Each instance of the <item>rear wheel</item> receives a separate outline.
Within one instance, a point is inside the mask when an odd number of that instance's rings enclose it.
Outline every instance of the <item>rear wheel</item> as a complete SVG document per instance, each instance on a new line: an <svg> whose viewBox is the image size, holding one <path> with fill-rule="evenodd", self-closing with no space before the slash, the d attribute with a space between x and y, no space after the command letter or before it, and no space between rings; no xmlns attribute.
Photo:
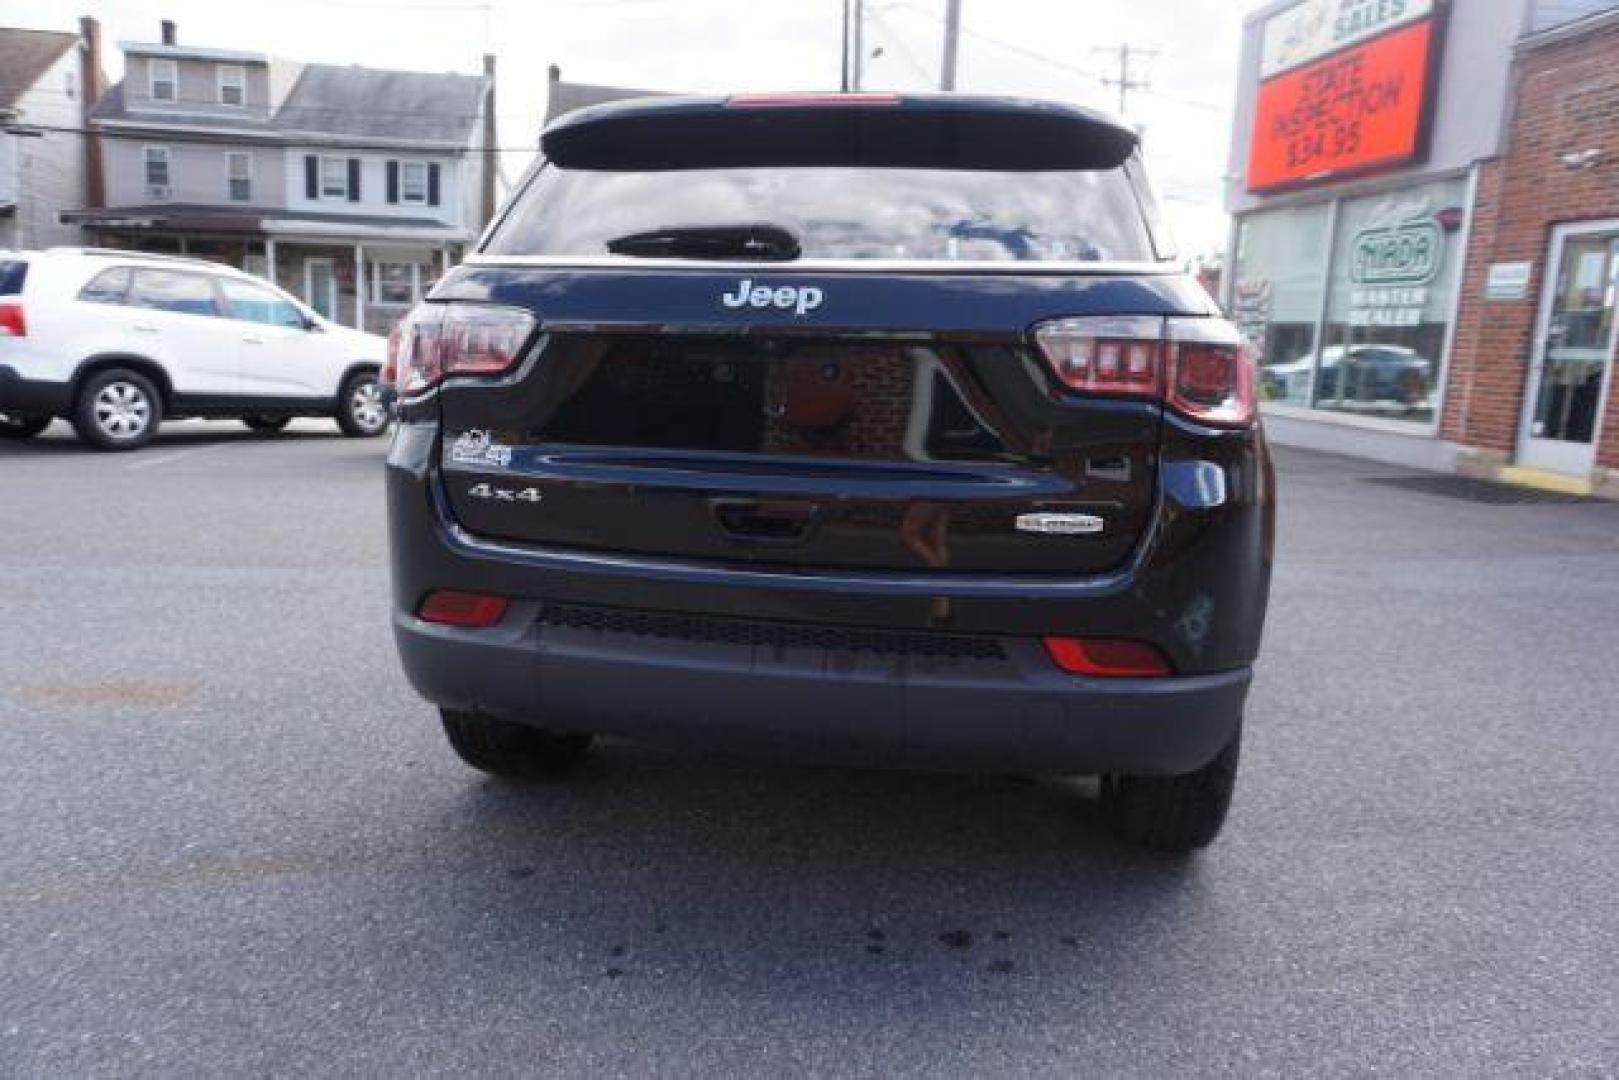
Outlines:
<svg viewBox="0 0 1619 1080"><path fill-rule="evenodd" d="M249 415L241 418L244 425L252 431L264 433L276 433L285 429L290 423L290 417L281 416Z"/></svg>
<svg viewBox="0 0 1619 1080"><path fill-rule="evenodd" d="M353 437L370 437L380 435L387 428L390 418L389 408L384 398L378 375L376 371L361 371L350 376L344 383L339 395L336 420L344 434Z"/></svg>
<svg viewBox="0 0 1619 1080"><path fill-rule="evenodd" d="M0 413L0 438L18 440L29 439L43 432L49 425L52 419L50 415Z"/></svg>
<svg viewBox="0 0 1619 1080"><path fill-rule="evenodd" d="M1101 812L1109 828L1119 839L1136 846L1163 852L1182 853L1204 847L1214 840L1224 823L1235 786L1240 747L1240 732L1205 766L1190 773L1167 776L1103 776L1101 788Z"/></svg>
<svg viewBox="0 0 1619 1080"><path fill-rule="evenodd" d="M109 451L133 450L145 445L154 436L161 421L162 409L159 393L151 381L140 373L124 369L109 369L90 376L81 386L71 420L80 439L98 449Z"/></svg>
<svg viewBox="0 0 1619 1080"><path fill-rule="evenodd" d="M590 734L554 732L455 710L440 710L446 736L457 755L468 765L497 777L525 780L549 780L562 778L584 757L594 739Z"/></svg>

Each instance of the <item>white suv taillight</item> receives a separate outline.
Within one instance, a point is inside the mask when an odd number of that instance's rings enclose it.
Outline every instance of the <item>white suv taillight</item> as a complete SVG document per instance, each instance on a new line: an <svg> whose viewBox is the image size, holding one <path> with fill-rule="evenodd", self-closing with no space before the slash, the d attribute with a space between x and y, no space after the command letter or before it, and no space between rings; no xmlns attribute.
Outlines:
<svg viewBox="0 0 1619 1080"><path fill-rule="evenodd" d="M1255 418L1255 393L1252 363L1243 335L1222 318L1084 317L1061 319L1040 324L1034 331L1035 341L1061 383L1070 390L1089 395L1151 398L1161 401L1188 418L1216 427L1247 427Z"/></svg>
<svg viewBox="0 0 1619 1080"><path fill-rule="evenodd" d="M0 302L0 337L27 337L27 325L24 310L21 304L13 302Z"/></svg>
<svg viewBox="0 0 1619 1080"><path fill-rule="evenodd" d="M400 396L420 395L448 377L462 375L496 375L509 369L519 360L523 347L537 326L537 320L526 310L507 306L472 303L422 303L391 332L388 365L394 371Z"/></svg>

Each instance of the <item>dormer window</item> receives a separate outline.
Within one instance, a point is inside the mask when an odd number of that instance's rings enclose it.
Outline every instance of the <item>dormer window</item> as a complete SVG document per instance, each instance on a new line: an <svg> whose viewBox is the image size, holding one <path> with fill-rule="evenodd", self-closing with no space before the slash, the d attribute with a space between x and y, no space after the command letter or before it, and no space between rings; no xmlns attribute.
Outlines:
<svg viewBox="0 0 1619 1080"><path fill-rule="evenodd" d="M149 59L149 88L151 100L158 101L173 102L177 100L177 64L173 59Z"/></svg>
<svg viewBox="0 0 1619 1080"><path fill-rule="evenodd" d="M240 107L245 105L246 89L246 75L244 67L236 65L220 65L217 70L219 103L226 106Z"/></svg>

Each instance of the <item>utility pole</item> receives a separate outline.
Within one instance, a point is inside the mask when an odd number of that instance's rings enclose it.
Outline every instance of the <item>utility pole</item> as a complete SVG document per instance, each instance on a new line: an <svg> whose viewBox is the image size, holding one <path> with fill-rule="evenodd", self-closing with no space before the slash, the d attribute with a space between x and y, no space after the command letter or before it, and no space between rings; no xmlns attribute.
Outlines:
<svg viewBox="0 0 1619 1080"><path fill-rule="evenodd" d="M1133 78L1131 72L1131 58L1151 57L1157 55L1157 50L1134 49L1126 42L1115 49L1098 48L1092 51L1112 53L1117 55L1119 73L1117 78L1101 77L1101 81L1104 86L1118 88L1118 114L1122 120L1126 114L1128 94L1134 90L1145 90L1150 88L1150 82L1144 78Z"/></svg>
<svg viewBox="0 0 1619 1080"><path fill-rule="evenodd" d="M945 91L953 91L956 87L957 55L960 30L961 0L947 0L943 48L940 77L940 90Z"/></svg>
<svg viewBox="0 0 1619 1080"><path fill-rule="evenodd" d="M863 79L863 0L852 0L852 38L851 89L857 92L861 90Z"/></svg>
<svg viewBox="0 0 1619 1080"><path fill-rule="evenodd" d="M850 39L852 8L852 0L843 0L842 5L841 70L840 81L840 91L849 92L851 88Z"/></svg>

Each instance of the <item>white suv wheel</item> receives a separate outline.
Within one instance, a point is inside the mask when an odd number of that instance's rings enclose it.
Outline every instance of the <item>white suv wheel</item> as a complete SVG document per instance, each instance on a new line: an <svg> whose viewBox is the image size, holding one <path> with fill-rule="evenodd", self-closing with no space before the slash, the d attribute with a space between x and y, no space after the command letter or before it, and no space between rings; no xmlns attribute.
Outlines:
<svg viewBox="0 0 1619 1080"><path fill-rule="evenodd" d="M80 387L71 417L73 425L81 440L100 450L115 451L133 450L147 443L155 435L163 415L163 403L152 380L142 373L127 369L114 369L92 374Z"/></svg>
<svg viewBox="0 0 1619 1080"><path fill-rule="evenodd" d="M340 395L338 421L343 431L350 436L367 437L381 434L387 427L392 417L376 373L362 372L347 380Z"/></svg>
<svg viewBox="0 0 1619 1080"><path fill-rule="evenodd" d="M97 426L111 439L122 441L139 438L150 425L152 416L152 402L143 388L131 382L110 382L100 389L94 400L94 415Z"/></svg>

